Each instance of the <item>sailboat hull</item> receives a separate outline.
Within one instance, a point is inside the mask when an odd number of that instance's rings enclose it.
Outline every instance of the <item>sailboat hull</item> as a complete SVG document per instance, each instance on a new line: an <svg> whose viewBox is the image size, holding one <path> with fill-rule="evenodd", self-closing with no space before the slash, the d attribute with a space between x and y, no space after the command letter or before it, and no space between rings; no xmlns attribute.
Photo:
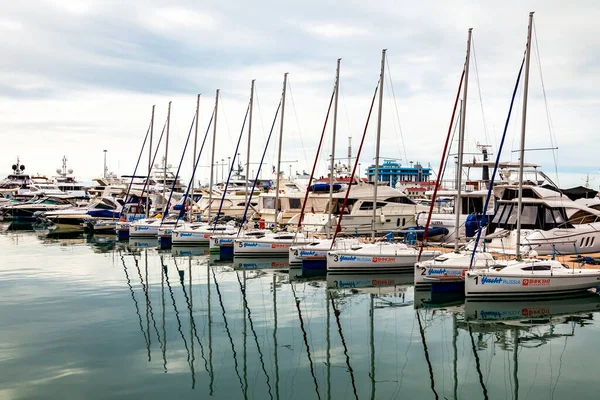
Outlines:
<svg viewBox="0 0 600 400"><path fill-rule="evenodd" d="M600 285L600 271L579 269L570 272L558 274L500 274L489 271L471 271L466 273L465 282L465 297L508 298L513 297L539 297L568 295L586 291Z"/></svg>

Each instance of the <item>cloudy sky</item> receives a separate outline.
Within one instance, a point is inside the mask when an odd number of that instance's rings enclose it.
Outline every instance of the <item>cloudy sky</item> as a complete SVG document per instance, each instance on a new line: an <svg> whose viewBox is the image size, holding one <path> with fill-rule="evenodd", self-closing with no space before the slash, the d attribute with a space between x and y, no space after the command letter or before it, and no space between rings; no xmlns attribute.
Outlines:
<svg viewBox="0 0 600 400"><path fill-rule="evenodd" d="M165 121L168 101L172 101L172 118L168 160L177 166L194 113L197 93L201 93L200 143L214 105L215 89L221 89L215 160L225 160L233 155L249 97L251 79L257 79L251 162L259 161L280 97L284 72L290 72L285 114L282 165L283 171L311 170L334 81L336 58L342 58L336 156L345 156L350 135L356 152L379 74L382 48L388 48L383 108L381 156L432 165L437 168L465 55L468 28L474 28L467 112L466 152L475 153L477 143L493 145L493 153L501 136L512 91L525 46L528 12L535 9L536 44L532 58L526 148L559 147L558 151L531 151L525 160L539 163L547 173L558 171L560 186L582 185L588 173L593 187L600 185L597 160L599 115L599 36L595 27L600 4L584 0L568 6L560 1L490 3L474 1L306 1L294 4L264 0L245 2L66 0L23 1L3 4L0 20L0 118L2 175L6 175L18 155L30 173L53 174L65 154L77 176L89 178L103 174L103 149L107 149L110 171L131 174L150 120L151 105L156 105L156 131ZM517 159L522 91L509 128L503 159ZM374 112L360 161L363 168L374 159L376 118ZM199 177L206 182L210 161L210 142L203 153ZM331 123L317 172L325 173L331 138ZM276 144L273 140L267 152L265 178L276 161ZM190 156L185 158L182 176L189 179L192 161Z"/></svg>

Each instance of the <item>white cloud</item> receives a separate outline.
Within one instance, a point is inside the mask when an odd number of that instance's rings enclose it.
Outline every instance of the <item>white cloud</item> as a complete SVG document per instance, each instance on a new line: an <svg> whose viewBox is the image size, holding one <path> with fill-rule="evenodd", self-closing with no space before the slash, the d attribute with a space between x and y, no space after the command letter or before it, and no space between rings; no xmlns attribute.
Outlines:
<svg viewBox="0 0 600 400"><path fill-rule="evenodd" d="M365 28L354 26L348 26L332 23L327 23L323 24L312 24L305 27L305 30L312 35L329 39L337 39L350 38L360 36L365 36L369 34L368 30Z"/></svg>

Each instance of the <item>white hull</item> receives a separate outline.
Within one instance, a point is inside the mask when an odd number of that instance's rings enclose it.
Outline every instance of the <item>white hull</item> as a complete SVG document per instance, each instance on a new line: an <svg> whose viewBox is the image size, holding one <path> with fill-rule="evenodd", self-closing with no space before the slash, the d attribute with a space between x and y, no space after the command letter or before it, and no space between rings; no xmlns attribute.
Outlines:
<svg viewBox="0 0 600 400"><path fill-rule="evenodd" d="M333 240L329 239L320 240L316 239L313 243L299 245L290 247L289 252L289 257L290 265L301 265L303 260L311 260L315 261L320 260L326 261L328 252L333 251L349 249L354 245L358 245L361 243L356 239L337 239L333 247L331 245Z"/></svg>
<svg viewBox="0 0 600 400"><path fill-rule="evenodd" d="M416 287L428 287L434 282L445 283L456 282L460 282L464 281L464 277L469 268L471 260L472 252L468 251L463 251L459 253L450 252L437 257L433 259L421 262L415 264L414 273L414 282ZM477 252L475 258L472 269L479 269L488 268L495 264L495 261L489 253L483 253Z"/></svg>
<svg viewBox="0 0 600 400"><path fill-rule="evenodd" d="M328 273L350 273L358 271L379 272L412 272L415 264L417 260L419 251L415 249L410 249L403 245L385 244L377 244L373 245L368 245L352 250L332 251L327 254L327 269ZM438 251L431 251L427 250L422 252L422 259L426 260L442 254Z"/></svg>
<svg viewBox="0 0 600 400"><path fill-rule="evenodd" d="M465 278L465 296L470 297L485 297L496 298L519 297L542 297L572 294L590 289L600 285L600 270L592 270L582 269L568 270L565 267L564 271L535 271L534 273L525 271L511 273L500 270L468 271Z"/></svg>
<svg viewBox="0 0 600 400"><path fill-rule="evenodd" d="M295 238L293 235L286 235L290 238L279 238L275 235L273 236L266 236L262 238L253 238L235 239L234 244L234 256L253 257L288 257L290 247L295 244L300 243L305 243L308 241L302 237Z"/></svg>
<svg viewBox="0 0 600 400"><path fill-rule="evenodd" d="M141 220L138 222L133 223L129 225L129 233L130 237L139 237L158 238L158 231L160 224L160 219L153 219L151 220Z"/></svg>
<svg viewBox="0 0 600 400"><path fill-rule="evenodd" d="M216 226L207 224L195 224L189 225L174 230L172 236L172 243L179 245L193 245L193 244L205 246L210 245L210 238L216 234L221 235L224 233L228 233L233 234L237 233L237 229L233 227L221 225Z"/></svg>

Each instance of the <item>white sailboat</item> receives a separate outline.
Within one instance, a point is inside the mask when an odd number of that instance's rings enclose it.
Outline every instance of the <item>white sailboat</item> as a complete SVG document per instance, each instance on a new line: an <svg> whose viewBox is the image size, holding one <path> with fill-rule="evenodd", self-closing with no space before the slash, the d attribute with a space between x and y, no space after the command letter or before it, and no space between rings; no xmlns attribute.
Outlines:
<svg viewBox="0 0 600 400"><path fill-rule="evenodd" d="M555 260L521 259L521 230L526 208L523 207L523 200L524 186L523 177L525 142L528 87L533 17L533 12L530 12L529 17L523 97L523 105L520 148L520 162L518 192L518 199L515 210L516 228L515 253L516 259L507 263L506 267L499 267L482 270L472 270L466 273L465 284L465 297L498 297L502 298L520 296L546 296L571 294L587 290L600 285L600 270L568 268Z"/></svg>

